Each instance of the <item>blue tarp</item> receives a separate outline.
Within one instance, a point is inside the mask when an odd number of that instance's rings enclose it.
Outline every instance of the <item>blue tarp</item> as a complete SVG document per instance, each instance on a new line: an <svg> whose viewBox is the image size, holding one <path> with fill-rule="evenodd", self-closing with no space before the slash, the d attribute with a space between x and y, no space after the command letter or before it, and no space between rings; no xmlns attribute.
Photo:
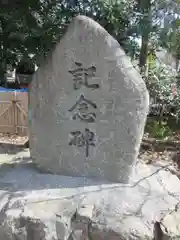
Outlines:
<svg viewBox="0 0 180 240"><path fill-rule="evenodd" d="M16 89L8 89L1 87L0 88L0 92L28 92L28 88Z"/></svg>

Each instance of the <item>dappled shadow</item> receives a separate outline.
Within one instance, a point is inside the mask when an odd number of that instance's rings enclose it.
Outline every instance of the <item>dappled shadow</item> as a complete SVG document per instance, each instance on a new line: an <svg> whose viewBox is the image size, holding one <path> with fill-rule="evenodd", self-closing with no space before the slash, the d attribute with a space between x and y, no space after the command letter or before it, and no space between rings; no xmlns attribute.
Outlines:
<svg viewBox="0 0 180 240"><path fill-rule="evenodd" d="M24 146L12 144L10 143L0 143L0 154L12 154L10 155L16 154L25 150L26 148Z"/></svg>
<svg viewBox="0 0 180 240"><path fill-rule="evenodd" d="M47 173L42 173L39 169L37 165L31 161L30 157L16 158L12 163L5 163L1 165L0 170L0 189L15 194L17 198L22 198L28 195L31 199L31 197L37 199L34 201L45 201L42 199L47 199L51 200L55 199L65 199L84 196L84 194L94 193L102 191L102 194L106 193L110 194L116 192L116 191L123 194L125 190L127 196L129 191L131 192L130 196L135 196L135 193L139 191L137 189L143 190L143 196L147 195L148 198L151 192L150 179L154 177L161 170L165 169L165 167L159 168L154 171L150 172L145 176L140 176L135 182L131 182L131 184L112 183L105 180L98 180L94 178L78 177L73 177ZM143 198L142 203L137 210L136 214L138 215L145 203ZM162 194L159 193L159 197L162 198ZM134 195L131 193L134 192ZM163 193L165 193L165 189Z"/></svg>
<svg viewBox="0 0 180 240"><path fill-rule="evenodd" d="M14 185L14 190L23 191L43 190L48 189L74 188L84 187L89 186L96 186L104 184L113 184L105 180L101 180L93 178L80 177L76 177L66 176L42 172L35 163L32 162L30 157L23 157L21 158L17 158L9 163L5 163L1 164L0 169L0 189L3 190L3 185L7 189L9 183L10 190L12 191Z"/></svg>
<svg viewBox="0 0 180 240"><path fill-rule="evenodd" d="M1 181L1 177L5 176L8 172L12 171L13 169L17 167L26 168L30 169L30 168L34 169L35 165L36 164L33 164L30 157L25 157L21 158L15 158L13 159L9 162L7 162L0 164L0 179Z"/></svg>
<svg viewBox="0 0 180 240"><path fill-rule="evenodd" d="M6 202L10 202L11 208L23 208L25 202L32 205L44 202L45 204L49 204L48 202L63 200L64 199L77 202L79 204L85 200L90 201L86 199L88 193L94 204L97 198L99 202L94 210L99 214L98 218L104 217L103 212L99 213L99 204L106 207L110 213L116 214L121 217L121 222L128 223L130 217L136 217L137 220L142 222L148 230L151 224L144 223L144 209L148 208L148 206L152 205L152 214L159 214L159 209L164 209L163 219L168 213L169 205L172 206L179 204L180 200L164 186L160 183L154 187L154 184L158 182L155 175L161 170L165 169L165 166L159 168L154 171L139 177L137 180L130 185L113 183L105 181L97 181L93 179L82 177L69 177L56 174L42 173L29 157L15 159L12 163L3 163L0 169L0 189L8 192L2 191L0 195L0 201L5 201L2 199L7 198ZM9 207L8 204L4 204L2 211L4 214ZM171 195L171 203L168 205L168 200ZM154 177L155 182L149 179ZM45 207L49 205L41 205ZM52 203L56 205L56 202Z"/></svg>

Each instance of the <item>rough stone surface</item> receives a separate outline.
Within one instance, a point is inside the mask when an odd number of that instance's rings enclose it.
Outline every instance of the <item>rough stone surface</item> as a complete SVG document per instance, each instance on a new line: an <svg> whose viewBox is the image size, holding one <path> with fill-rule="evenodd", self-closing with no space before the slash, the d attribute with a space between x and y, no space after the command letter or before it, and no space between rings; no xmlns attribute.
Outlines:
<svg viewBox="0 0 180 240"><path fill-rule="evenodd" d="M86 176L106 179L117 182L127 183L132 167L137 157L143 133L148 108L149 98L145 84L140 75L134 68L117 41L110 36L98 23L84 16L77 16L70 25L64 37L44 63L37 71L34 76L30 90L30 150L33 161L39 164L40 168L50 172L73 176Z"/></svg>
<svg viewBox="0 0 180 240"><path fill-rule="evenodd" d="M159 240L180 239L180 181L176 176L171 174L169 165L160 167L149 165L145 165L138 161L130 180L129 184L113 183L105 181L97 181L83 177L71 177L52 174L44 174L39 172L32 163L26 163L22 160L18 164L4 168L0 172L0 239L7 240L112 240L151 240L158 235L154 240ZM158 222L161 222L160 229Z"/></svg>

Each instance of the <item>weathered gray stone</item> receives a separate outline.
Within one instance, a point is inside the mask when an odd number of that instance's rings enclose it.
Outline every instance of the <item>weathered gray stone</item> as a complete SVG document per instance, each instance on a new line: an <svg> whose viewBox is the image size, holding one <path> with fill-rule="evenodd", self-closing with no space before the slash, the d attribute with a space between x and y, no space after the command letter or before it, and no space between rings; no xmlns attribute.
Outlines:
<svg viewBox="0 0 180 240"><path fill-rule="evenodd" d="M136 71L116 40L111 37L100 25L91 19L83 16L77 16L70 25L65 35L45 62L34 75L30 92L30 110L31 114L30 125L30 145L31 155L34 161L39 164L40 168L50 172L73 176L84 176L95 177L120 182L127 182L133 165L137 157L144 129L146 117L148 110L149 96L144 82L137 71Z"/></svg>
<svg viewBox="0 0 180 240"><path fill-rule="evenodd" d="M72 177L40 173L30 164L18 164L13 168L6 168L6 173L4 170L4 177L0 177L1 189L5 186L6 191L0 190L0 239L7 240L112 240L152 240L154 236L158 234L158 222L154 221L162 221L160 226L162 238L154 238L154 240L161 240L180 239L180 180L174 175L170 173L168 165L161 167L157 167L150 165L146 165L138 162L131 177L129 184L113 184L106 181L96 181L81 177Z"/></svg>

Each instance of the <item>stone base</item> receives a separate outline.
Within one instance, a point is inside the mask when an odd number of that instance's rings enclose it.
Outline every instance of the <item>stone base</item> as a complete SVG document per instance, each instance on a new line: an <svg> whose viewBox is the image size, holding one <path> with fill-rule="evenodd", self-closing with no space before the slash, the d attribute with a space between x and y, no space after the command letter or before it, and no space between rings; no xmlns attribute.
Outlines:
<svg viewBox="0 0 180 240"><path fill-rule="evenodd" d="M157 167L150 165L145 165L139 162L136 166L129 185L117 184L106 182L94 181L93 179L69 177L57 175L40 173L31 163L21 163L11 166L9 163L0 173L0 204L1 210L0 217L1 221L0 230L0 239L7 240L85 240L93 240L148 239L153 239L156 235L163 238L154 238L155 239L180 239L180 212L179 208L180 198L180 181L176 176L171 174L167 167ZM159 220L163 224L158 224Z"/></svg>

